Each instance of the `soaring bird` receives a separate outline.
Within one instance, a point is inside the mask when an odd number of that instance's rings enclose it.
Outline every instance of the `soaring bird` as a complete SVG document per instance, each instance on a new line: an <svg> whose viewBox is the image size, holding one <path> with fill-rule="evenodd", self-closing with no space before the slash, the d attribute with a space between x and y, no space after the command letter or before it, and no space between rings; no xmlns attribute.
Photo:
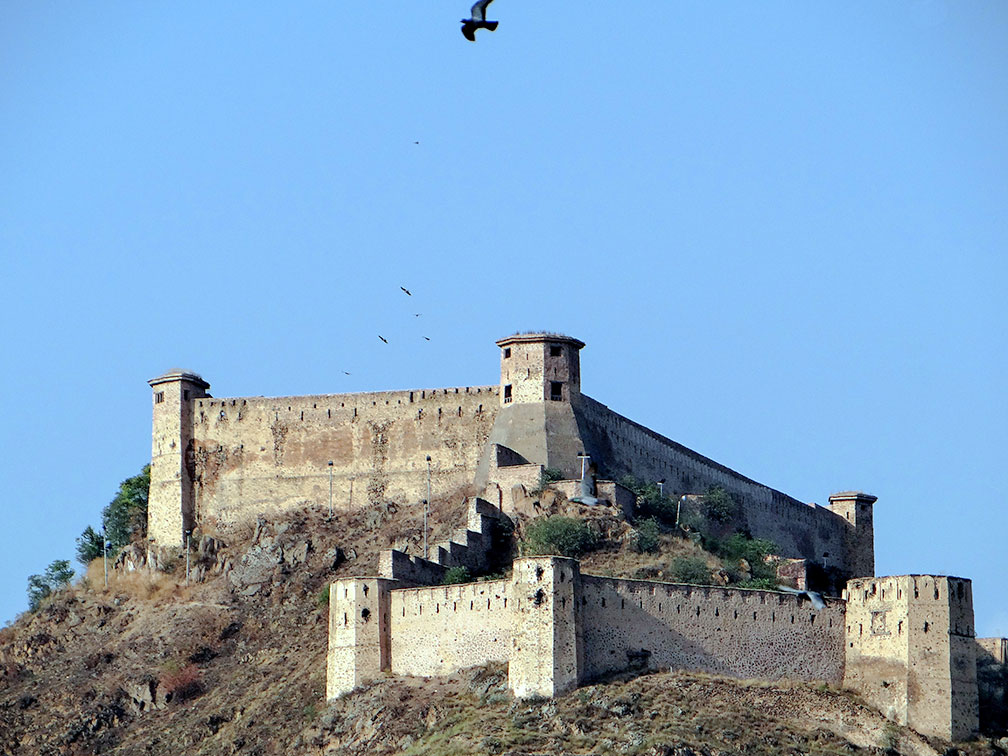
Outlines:
<svg viewBox="0 0 1008 756"><path fill-rule="evenodd" d="M401 290L407 294L407 295L411 296L411 292L409 290L402 286L400 286Z"/></svg>
<svg viewBox="0 0 1008 756"><path fill-rule="evenodd" d="M383 337L384 336L378 335L378 338L383 342L387 344L388 344L388 340Z"/></svg>
<svg viewBox="0 0 1008 756"><path fill-rule="evenodd" d="M824 609L826 605L821 594L815 591L801 590L783 585L778 585L777 589L778 591L790 593L808 599L816 610Z"/></svg>
<svg viewBox="0 0 1008 756"><path fill-rule="evenodd" d="M461 30L463 36L470 41L475 42L475 31L480 28L492 31L496 30L498 23L497 21L486 21L485 14L486 7L494 0L478 0L471 8L471 18L461 20L462 25Z"/></svg>

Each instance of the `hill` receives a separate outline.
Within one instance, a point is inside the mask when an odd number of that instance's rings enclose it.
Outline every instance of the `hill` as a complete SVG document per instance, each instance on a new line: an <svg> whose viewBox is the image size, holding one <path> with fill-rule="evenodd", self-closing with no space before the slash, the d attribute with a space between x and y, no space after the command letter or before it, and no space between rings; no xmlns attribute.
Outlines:
<svg viewBox="0 0 1008 756"><path fill-rule="evenodd" d="M891 723L847 693L809 685L769 685L677 673L603 681L555 701L516 702L506 690L506 671L492 667L469 670L446 680L383 679L327 706L324 698L328 583L336 577L375 573L377 550L393 545L416 551L422 513L393 506L332 519L307 511L238 532L202 535L192 556L190 585L186 586L184 560L159 565L166 572L145 569L139 549L125 552L105 589L99 561L79 584L48 599L37 613L24 615L0 633L0 754L286 754L613 753L671 755L738 753L943 753L949 744L931 743ZM666 539L661 552L638 559L627 523L600 515L591 524L603 537L604 547L590 556L598 569L616 572L665 568L678 549L717 568L717 559L692 543ZM461 516L461 505L440 502L431 516L434 540L447 536ZM1008 741L984 740L960 747L972 754L1003 754Z"/></svg>

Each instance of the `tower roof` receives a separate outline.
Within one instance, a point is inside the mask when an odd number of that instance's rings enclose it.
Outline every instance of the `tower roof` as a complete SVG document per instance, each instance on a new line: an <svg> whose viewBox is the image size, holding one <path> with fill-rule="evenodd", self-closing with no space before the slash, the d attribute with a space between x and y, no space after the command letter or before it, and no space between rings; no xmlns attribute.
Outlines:
<svg viewBox="0 0 1008 756"><path fill-rule="evenodd" d="M584 348L585 343L577 339L562 334L550 332L528 332L526 333L518 333L508 336L496 341L496 344L501 347L517 343L554 342L566 343L578 349Z"/></svg>
<svg viewBox="0 0 1008 756"><path fill-rule="evenodd" d="M183 381L195 384L205 390L209 388L210 384L203 379L199 374L178 368L174 368L167 371L161 375L148 381L150 386L154 386L162 383L178 381Z"/></svg>

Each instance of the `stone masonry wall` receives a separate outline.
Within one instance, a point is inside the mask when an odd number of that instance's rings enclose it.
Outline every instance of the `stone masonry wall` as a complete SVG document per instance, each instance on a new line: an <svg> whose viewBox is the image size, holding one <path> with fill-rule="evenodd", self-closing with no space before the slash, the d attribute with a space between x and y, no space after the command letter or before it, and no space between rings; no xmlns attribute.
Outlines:
<svg viewBox="0 0 1008 756"><path fill-rule="evenodd" d="M843 647L844 605L840 600L829 599L826 608L817 612L806 599L775 592L659 583L582 575L578 622L582 629L585 664L582 677L586 680L642 665L652 670L662 668L695 670L741 678L819 680L837 684L843 679Z"/></svg>
<svg viewBox="0 0 1008 756"><path fill-rule="evenodd" d="M850 525L827 508L803 503L781 492L756 482L657 433L614 412L603 404L582 394L575 411L587 452L599 463L603 474L617 480L623 475L631 474L640 479L654 481L666 479L665 490L670 493L703 493L711 486L720 486L732 494L742 507L741 516L754 537L769 539L779 546L783 556L823 561L832 566L848 569L847 543Z"/></svg>
<svg viewBox="0 0 1008 756"><path fill-rule="evenodd" d="M193 404L195 504L199 519L211 518L226 526L251 516L307 505L328 508L330 471L328 461L333 461L333 510L357 509L382 501L416 501L426 498L427 472L425 457L432 456L432 493L436 497L470 483L498 407L497 386L334 395L266 398L198 399Z"/></svg>
<svg viewBox="0 0 1008 756"><path fill-rule="evenodd" d="M510 580L499 580L468 584L395 590L391 591L390 622L391 646L391 670L394 674L420 676L444 676L459 670L493 661L506 663L511 642Z"/></svg>

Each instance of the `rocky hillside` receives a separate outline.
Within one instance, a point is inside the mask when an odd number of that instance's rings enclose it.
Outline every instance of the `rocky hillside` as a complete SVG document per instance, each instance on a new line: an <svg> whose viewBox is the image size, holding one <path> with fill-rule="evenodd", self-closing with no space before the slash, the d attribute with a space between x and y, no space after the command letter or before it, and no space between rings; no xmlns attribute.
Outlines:
<svg viewBox="0 0 1008 756"><path fill-rule="evenodd" d="M729 753L943 753L949 744L930 743L888 722L846 693L810 686L779 687L675 673L599 683L556 701L516 702L506 690L506 672L498 668L474 669L445 680L382 680L327 707L324 698L324 658L327 640L327 585L335 577L375 573L377 550L393 545L418 552L421 512L389 507L328 520L307 510L276 523L261 523L242 532L202 535L192 555L190 585L185 584L185 561L160 564L165 571L146 569L138 552L126 552L104 588L100 561L81 583L48 599L37 613L24 615L0 633L0 754L463 754L612 753L690 756ZM602 570L638 570L627 524L597 514L596 528L606 539L594 558ZM434 510L434 540L446 537L462 519L463 505L440 503ZM960 747L972 754L1005 754L1008 741L983 740ZM662 554L648 555L655 570Z"/></svg>

